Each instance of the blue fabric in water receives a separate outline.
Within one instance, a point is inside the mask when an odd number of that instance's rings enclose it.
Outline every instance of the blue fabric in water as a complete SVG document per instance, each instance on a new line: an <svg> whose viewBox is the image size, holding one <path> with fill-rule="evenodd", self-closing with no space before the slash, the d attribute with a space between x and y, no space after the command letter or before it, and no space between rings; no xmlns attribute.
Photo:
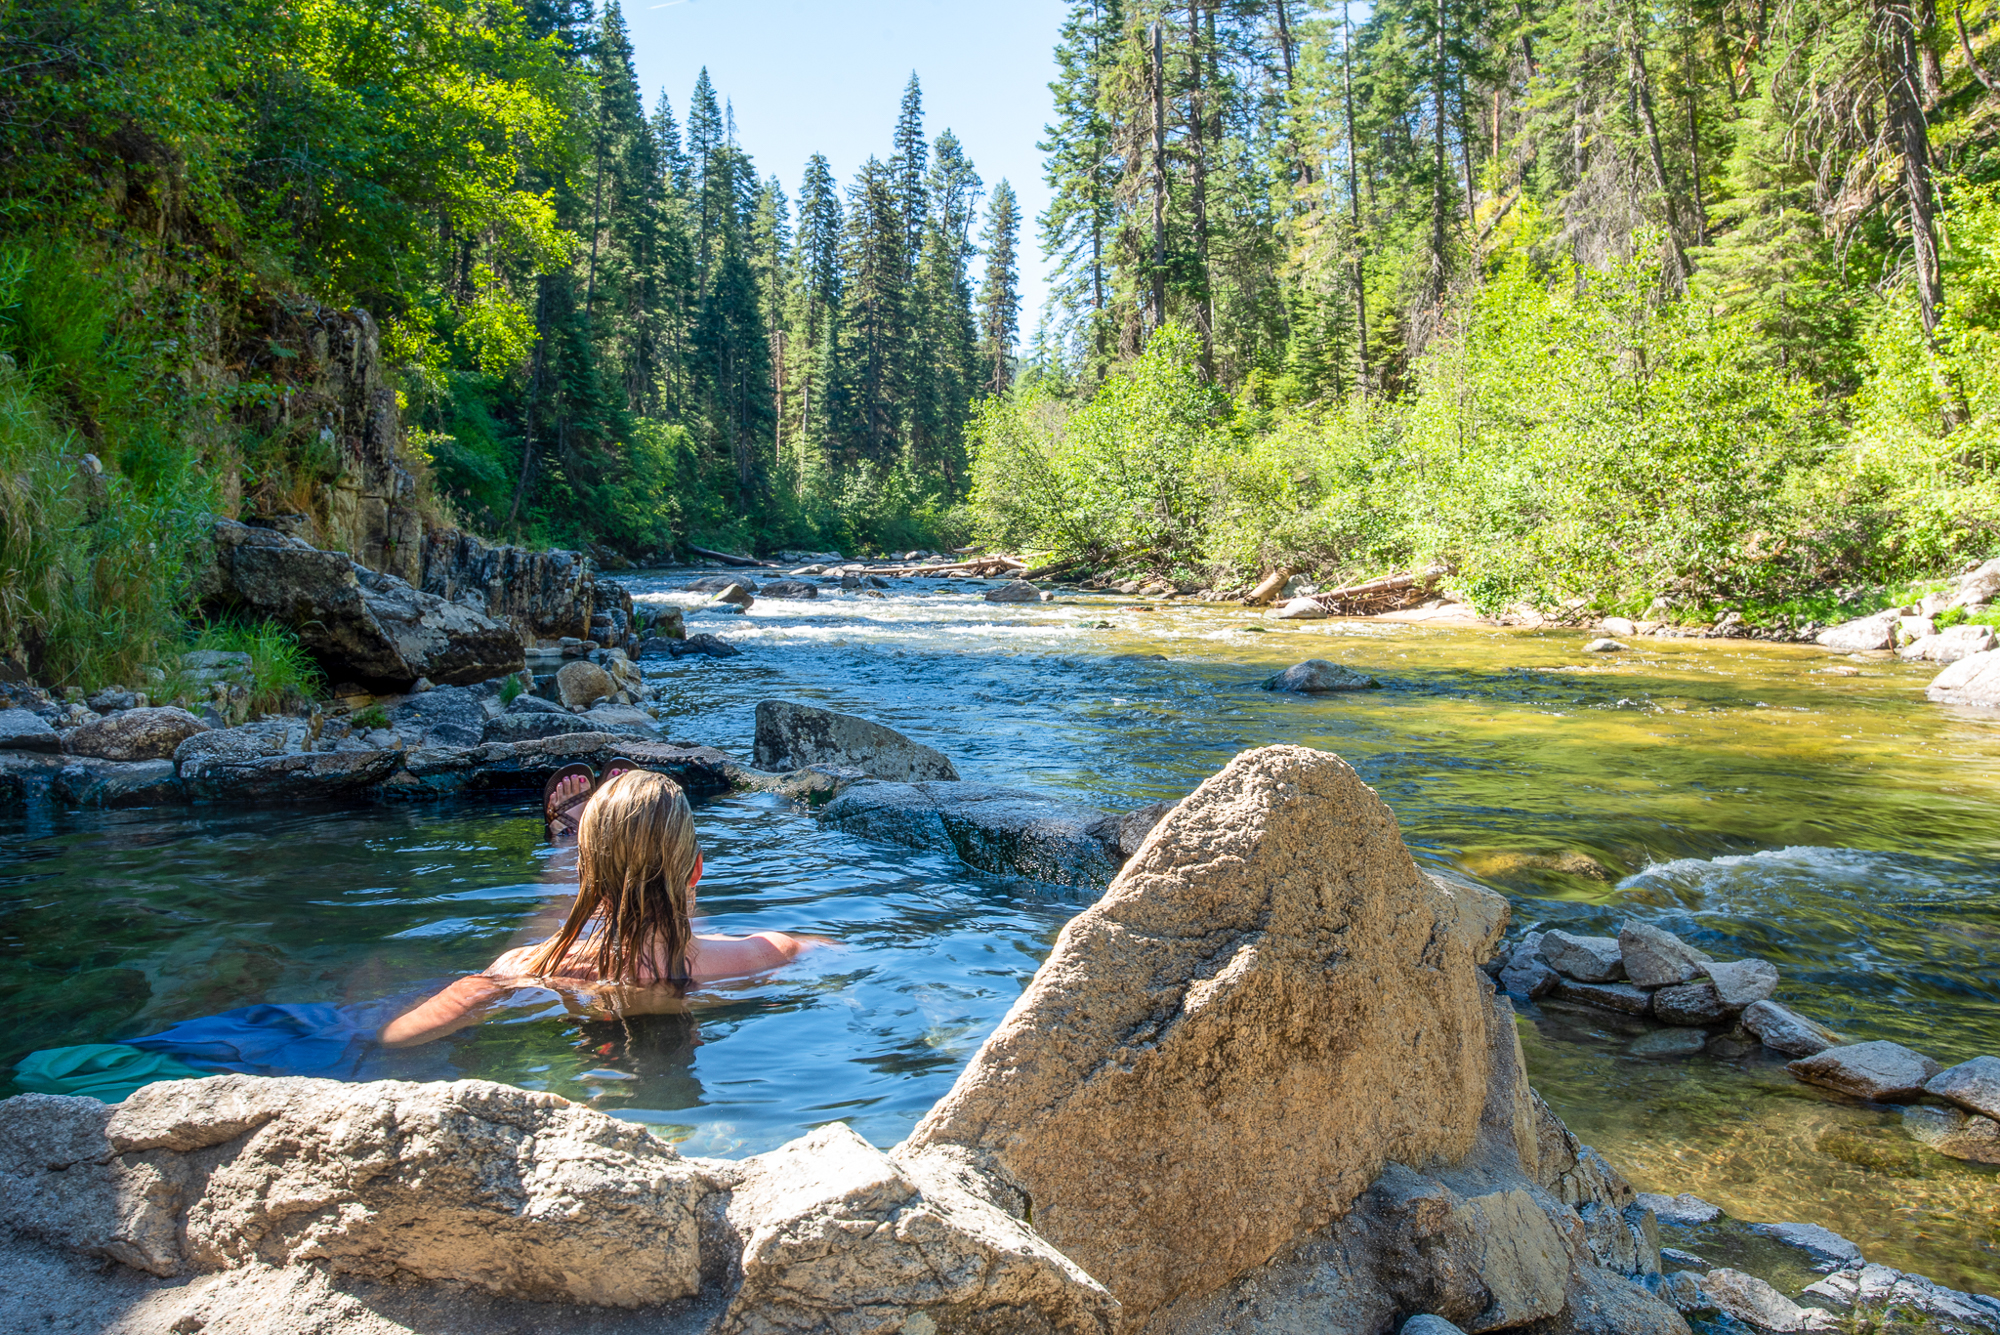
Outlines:
<svg viewBox="0 0 2000 1335"><path fill-rule="evenodd" d="M374 1037L388 1017L381 1002L358 1006L340 1007L322 1003L256 1005L179 1023L154 1035L127 1041L131 1047L162 1053L215 1070L261 1075L295 1075L347 1080L359 1079L375 1047Z"/></svg>
<svg viewBox="0 0 2000 1335"><path fill-rule="evenodd" d="M139 1087L161 1081L203 1077L210 1074L164 1053L143 1051L129 1044L87 1044L32 1052L16 1063L14 1082L21 1089L41 1093L91 1097L107 1103L119 1103Z"/></svg>

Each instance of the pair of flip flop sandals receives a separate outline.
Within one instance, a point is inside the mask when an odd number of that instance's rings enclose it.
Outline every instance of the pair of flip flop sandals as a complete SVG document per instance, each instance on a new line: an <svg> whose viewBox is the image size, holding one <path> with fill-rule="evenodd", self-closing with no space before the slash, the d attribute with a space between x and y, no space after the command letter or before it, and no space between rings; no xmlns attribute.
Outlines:
<svg viewBox="0 0 2000 1335"><path fill-rule="evenodd" d="M542 800L549 835L552 839L576 837L583 811L601 783L606 783L626 772L645 768L635 761L624 757L614 757L606 766L601 776L591 766L579 762L567 765L555 772L545 783ZM552 805L552 799L559 785L568 779L583 778L588 782L583 789Z"/></svg>

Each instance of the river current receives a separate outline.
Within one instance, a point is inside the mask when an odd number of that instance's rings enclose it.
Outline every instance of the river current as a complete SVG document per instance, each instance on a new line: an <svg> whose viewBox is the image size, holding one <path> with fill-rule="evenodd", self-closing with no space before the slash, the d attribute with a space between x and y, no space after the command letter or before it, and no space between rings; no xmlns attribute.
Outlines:
<svg viewBox="0 0 2000 1335"><path fill-rule="evenodd" d="M1630 914L1680 933L1719 959L1758 955L1782 969L1781 1000L1857 1039L1894 1038L1949 1063L2000 1050L2000 717L1925 703L1929 669L1744 641L1639 641L1624 655L1585 655L1583 632L1267 620L1244 609L1075 594L1029 607L986 604L965 581L903 581L880 598L851 591L688 620L742 646L742 657L648 662L677 740L701 740L747 758L757 700L793 698L875 718L951 755L964 777L1125 807L1182 796L1241 749L1283 741L1338 751L1390 803L1419 862L1473 876L1510 897L1517 922L1610 934ZM554 1092L656 1127L698 1155L754 1154L837 1118L885 1147L904 1135L1003 1016L1084 896L831 830L785 800L745 794L700 805L705 931L798 930L836 939L775 976L696 993L686 1014L594 1020L545 993L434 1045L373 1060L368 1075L487 1078ZM541 932L563 905L565 867L530 806L463 803L350 810L64 812L38 807L0 817L0 991L7 1019L0 1070L35 1048L127 1038L253 1002L371 1003L421 995ZM1776 1059L1718 1036L1692 1055L1664 1050L1671 1034L1606 1013L1542 1002L1522 1009L1531 1080L1560 1115L1644 1190L1696 1193L1744 1219L1818 1222L1859 1242L1868 1257L1986 1293L2000 1292L2000 1187L1995 1170L1940 1157L1904 1134L1897 1116L1794 1082ZM1310 700L1256 689L1269 672L1313 656L1371 671L1383 689ZM632 579L640 600L662 599L690 576L682 571Z"/></svg>

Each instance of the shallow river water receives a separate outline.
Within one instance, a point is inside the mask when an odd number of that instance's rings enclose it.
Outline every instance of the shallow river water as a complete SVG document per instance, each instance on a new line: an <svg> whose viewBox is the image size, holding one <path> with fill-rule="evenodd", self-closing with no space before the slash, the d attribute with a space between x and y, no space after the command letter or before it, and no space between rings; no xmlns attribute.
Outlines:
<svg viewBox="0 0 2000 1335"><path fill-rule="evenodd" d="M1895 1038L1948 1063L2000 1050L2000 716L1926 704L1927 670L1750 642L1648 641L1615 658L1581 654L1585 634L1342 622L1280 623L1230 608L1078 595L1026 607L986 605L964 582L905 582L880 599L850 593L689 619L742 645L742 657L647 663L671 712L670 735L747 755L756 700L791 697L874 717L952 755L964 776L1124 807L1183 795L1242 748L1287 741L1340 752L1392 806L1419 861L1469 874L1509 895L1517 922L1608 932L1630 914L1679 932L1718 958L1764 956L1784 971L1780 999L1856 1038ZM427 1079L478 1076L554 1091L662 1129L694 1154L753 1154L836 1118L887 1146L942 1094L1085 900L1068 892L832 831L778 798L737 795L701 805L706 930L804 930L839 940L771 978L696 993L686 1015L579 1018L551 993L426 1048L372 1058L363 1074ZM139 1036L185 1019L258 1002L384 1003L419 994L544 931L563 901L563 858L543 844L532 808L466 804L329 811L24 812L0 817L1 1070L32 1048ZM1659 1056L1644 1023L1547 1003L1525 1008L1522 1031L1533 1081L1553 1107L1643 1189L1697 1193L1742 1218L1818 1222L1854 1239L1869 1257L1987 1293L2000 1292L2000 1185L1995 1171L1939 1157L1903 1134L1897 1116L1795 1083L1778 1062L1719 1038L1695 1056ZM1255 682L1308 656L1370 669L1384 689L1321 699L1273 696ZM678 587L686 573L633 580L641 599Z"/></svg>

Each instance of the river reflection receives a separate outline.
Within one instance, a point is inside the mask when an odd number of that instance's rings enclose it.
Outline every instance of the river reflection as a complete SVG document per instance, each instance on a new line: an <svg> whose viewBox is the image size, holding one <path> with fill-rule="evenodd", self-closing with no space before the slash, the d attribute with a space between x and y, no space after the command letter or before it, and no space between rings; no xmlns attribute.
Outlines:
<svg viewBox="0 0 2000 1335"><path fill-rule="evenodd" d="M877 599L854 592L689 619L745 648L742 657L648 663L672 712L669 734L748 755L755 702L778 695L866 714L950 754L966 777L1125 806L1182 795L1244 747L1287 741L1339 751L1391 803L1419 860L1469 873L1510 895L1518 920L1604 931L1634 913L1684 934L1721 959L1756 953L1785 970L1782 998L1857 1038L1896 1038L1950 1063L2000 1046L2000 718L1923 703L1928 670L1744 642L1649 642L1611 659L1581 654L1585 634L1265 621L1243 610L1076 596L1037 606L990 606L962 583L906 583ZM753 1153L836 1118L883 1145L901 1138L1005 1012L1080 901L1063 891L971 871L949 858L855 840L770 797L729 797L700 807L705 931L800 930L840 939L775 976L694 994L687 1014L581 1020L551 994L528 994L493 1022L381 1062L378 1074L475 1075L551 1090L663 1128L699 1154ZM30 814L0 823L0 989L10 1020L4 1062L34 1047L125 1037L251 1001L365 1002L422 992L547 929L564 877L527 807L454 806L345 812ZM1855 1238L1873 1258L1988 1292L2000 1285L2000 1219L1993 1171L1947 1161L1904 1137L1894 1115L1808 1091L1754 1049L1665 1056L1639 1027L1593 1013L1536 1006L1523 1019L1532 1078L1552 1104L1643 1188L1700 1193L1745 1217L1817 1221ZM1377 674L1382 690L1313 701L1269 695L1256 681L1304 657L1323 657ZM687 575L637 579L640 598L664 599Z"/></svg>

